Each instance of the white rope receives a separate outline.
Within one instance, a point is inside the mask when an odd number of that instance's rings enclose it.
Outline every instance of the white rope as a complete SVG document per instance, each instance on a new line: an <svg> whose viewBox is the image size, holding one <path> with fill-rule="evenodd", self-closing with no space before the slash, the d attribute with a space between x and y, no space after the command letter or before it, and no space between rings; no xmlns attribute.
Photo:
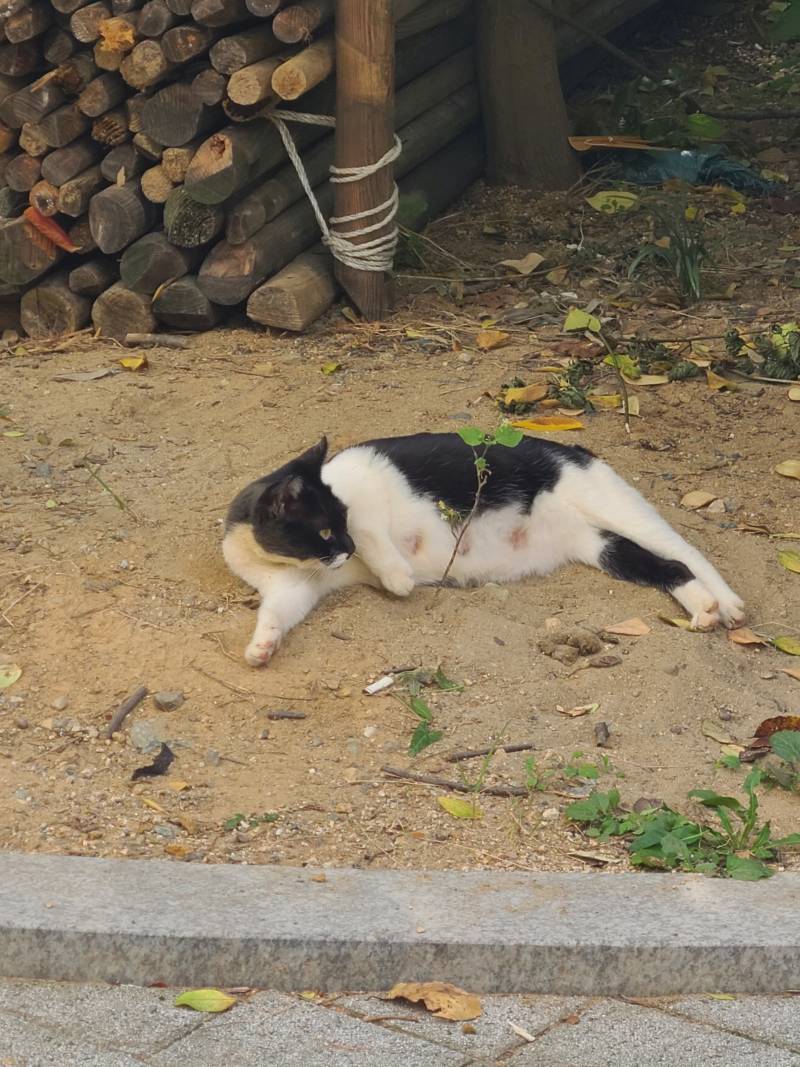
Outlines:
<svg viewBox="0 0 800 1067"><path fill-rule="evenodd" d="M330 225L326 221L312 188L303 163L286 123L291 121L334 127L337 121L333 117L283 110L273 110L265 114L276 127L311 205L321 231L323 241L337 260L354 269L375 272L384 272L391 269L399 237L399 232L395 220L399 205L399 192L395 183L391 196L380 205L354 214L330 218ZM400 139L395 135L393 145L377 162L358 167L341 168L330 166L330 183L347 183L362 180L374 174L397 159L402 149ZM368 225L343 233L331 228L368 219L377 219ZM353 240L384 229L393 223L390 232L358 244Z"/></svg>

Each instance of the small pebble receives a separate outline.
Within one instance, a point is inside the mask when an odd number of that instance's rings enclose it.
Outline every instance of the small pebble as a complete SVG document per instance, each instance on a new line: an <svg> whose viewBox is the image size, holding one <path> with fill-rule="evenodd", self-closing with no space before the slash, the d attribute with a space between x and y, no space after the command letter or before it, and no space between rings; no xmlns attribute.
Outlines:
<svg viewBox="0 0 800 1067"><path fill-rule="evenodd" d="M559 810L556 808L550 807L552 808L546 808L542 813L542 819L548 821L552 821L559 818L560 814Z"/></svg>
<svg viewBox="0 0 800 1067"><path fill-rule="evenodd" d="M173 711L178 709L185 701L185 695L180 691L162 691L154 694L153 698L155 703L159 709L167 711Z"/></svg>
<svg viewBox="0 0 800 1067"><path fill-rule="evenodd" d="M69 698L65 695L61 695L53 700L51 707L59 711L65 710L69 705Z"/></svg>
<svg viewBox="0 0 800 1067"><path fill-rule="evenodd" d="M219 752L213 748L209 748L206 753L205 760L209 765L216 766L220 764L221 760L221 756Z"/></svg>
<svg viewBox="0 0 800 1067"><path fill-rule="evenodd" d="M269 739L270 735L269 729L264 728L259 732L258 737L259 740L265 740Z"/></svg>
<svg viewBox="0 0 800 1067"><path fill-rule="evenodd" d="M28 719L24 716L20 716L15 719L15 724L18 729L27 729L30 724Z"/></svg>

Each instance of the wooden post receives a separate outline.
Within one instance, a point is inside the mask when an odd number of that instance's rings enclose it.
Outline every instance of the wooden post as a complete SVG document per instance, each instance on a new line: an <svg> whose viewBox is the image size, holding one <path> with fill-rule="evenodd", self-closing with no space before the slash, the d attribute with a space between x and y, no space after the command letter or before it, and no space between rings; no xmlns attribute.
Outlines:
<svg viewBox="0 0 800 1067"><path fill-rule="evenodd" d="M336 166L346 168L373 164L391 148L393 142L394 28L392 0L374 0L369 6L358 0L337 0L335 25L337 66L337 91ZM334 184L334 216L348 216L376 207L389 199L393 186L393 168L389 165L361 181ZM359 270L336 261L336 277L362 314L372 320L384 317L388 309L387 289L383 272ZM342 232L366 227L377 221L374 216L342 227ZM388 228L357 239L358 243L374 239L388 232Z"/></svg>
<svg viewBox="0 0 800 1067"><path fill-rule="evenodd" d="M479 69L488 158L488 178L490 182L548 189L566 189L573 185L580 175L580 166L568 143L569 125L559 77L553 21L526 0L480 0L477 4Z"/></svg>

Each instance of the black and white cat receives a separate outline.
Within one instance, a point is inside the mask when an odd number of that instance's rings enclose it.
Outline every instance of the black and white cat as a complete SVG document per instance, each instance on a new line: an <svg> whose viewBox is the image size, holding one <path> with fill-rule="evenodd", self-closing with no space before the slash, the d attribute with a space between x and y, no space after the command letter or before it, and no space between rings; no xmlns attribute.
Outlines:
<svg viewBox="0 0 800 1067"><path fill-rule="evenodd" d="M222 551L231 570L261 593L256 629L244 656L253 667L267 664L285 635L329 592L362 583L380 586L398 596L408 596L416 585L438 583L449 561L458 531L443 516L440 502L466 518L474 503L476 488L475 453L455 434L420 434L370 441L344 450L327 461L326 438L287 465L247 486L233 501L227 519ZM512 581L536 574L547 574L566 562L579 562L600 568L614 577L667 590L686 610L696 627L737 626L743 621L743 603L703 555L680 537L642 497L607 465L584 448L527 437L515 448L492 446L485 455L490 471L475 515L462 540L449 576L457 584Z"/></svg>

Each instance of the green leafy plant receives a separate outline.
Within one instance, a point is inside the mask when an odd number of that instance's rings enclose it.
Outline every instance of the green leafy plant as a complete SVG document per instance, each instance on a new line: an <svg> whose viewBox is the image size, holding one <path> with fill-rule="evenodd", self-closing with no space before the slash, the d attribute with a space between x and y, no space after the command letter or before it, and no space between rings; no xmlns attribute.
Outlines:
<svg viewBox="0 0 800 1067"><path fill-rule="evenodd" d="M765 765L763 770L764 778L768 783L777 785L791 792L800 793L800 731L795 730L777 731L769 737L771 752L777 759L768 761Z"/></svg>
<svg viewBox="0 0 800 1067"><path fill-rule="evenodd" d="M760 823L758 817L759 806L756 789L763 779L763 773L755 768L745 779L743 785L746 802L705 789L693 790L688 795L713 811L719 825L697 822L666 806L630 813L620 807L618 792L596 793L571 805L566 813L569 818L584 826L587 836L602 839L618 836L626 837L632 864L639 866L658 869L691 871L741 880L757 880L771 876L772 872L767 864L776 860L779 848L800 847L800 834L792 834L782 838L773 838L770 822Z"/></svg>
<svg viewBox="0 0 800 1067"><path fill-rule="evenodd" d="M701 268L710 258L704 239L702 224L696 219L690 220L686 218L685 206L668 210L653 209L654 220L661 234L659 243L648 243L641 248L629 267L628 276L633 278L642 274L645 268L652 268L671 287L683 305L695 303L701 299L702 293Z"/></svg>
<svg viewBox="0 0 800 1067"><path fill-rule="evenodd" d="M571 760L564 768L562 773L564 778L568 779L581 778L592 780L597 780L601 774L610 772L613 768L608 755L603 755L599 764L586 760L583 752L577 751L572 753Z"/></svg>
<svg viewBox="0 0 800 1067"><path fill-rule="evenodd" d="M779 325L775 323L767 333L756 334L750 342L746 342L739 332L733 327L725 333L725 345L728 356L737 361L737 369L747 374L756 374L764 377L790 381L800 378L800 328L794 321Z"/></svg>
<svg viewBox="0 0 800 1067"><path fill-rule="evenodd" d="M542 792L548 790L550 780L557 774L556 770L552 768L539 768L534 757L530 756L523 761L524 783L525 787L531 792L537 791Z"/></svg>
<svg viewBox="0 0 800 1067"><path fill-rule="evenodd" d="M441 691L460 692L464 687L447 677L439 666L434 670L421 668L400 672L396 677L396 688L404 691L402 696L395 692L396 697L418 717L419 721L412 735L409 746L409 755L417 755L426 748L443 738L443 732L432 728L433 711L421 695L423 687L435 687Z"/></svg>

